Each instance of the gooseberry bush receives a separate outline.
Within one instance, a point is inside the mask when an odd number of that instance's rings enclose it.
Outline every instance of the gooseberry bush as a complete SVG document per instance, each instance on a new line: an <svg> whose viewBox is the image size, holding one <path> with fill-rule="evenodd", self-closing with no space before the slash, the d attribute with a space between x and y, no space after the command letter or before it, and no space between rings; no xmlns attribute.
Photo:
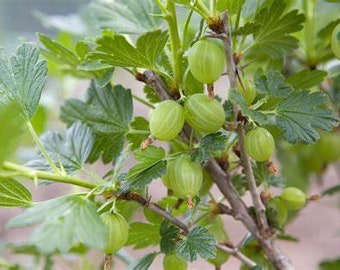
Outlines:
<svg viewBox="0 0 340 270"><path fill-rule="evenodd" d="M241 269L295 269L277 242L278 238L290 239L285 224L312 201L340 191L339 186L329 187L321 194L308 195L307 188L313 174L322 175L327 166L340 158L340 137L337 129L340 106L340 67L339 62L340 38L339 1L293 1L273 0L259 1L201 0L174 1L166 0L121 1L93 1L77 18L83 24L82 32L75 31L67 16L53 26L59 31L55 38L39 33L37 43L23 43L11 57L1 49L0 60L0 207L23 207L22 212L9 221L8 228L37 225L25 244L6 243L5 248L14 253L23 253L44 259L45 269L53 269L53 262L62 254L72 254L84 259L90 250L96 250L101 256L101 267L108 270L120 259L128 269L150 269L156 257L162 257L164 269L189 269L191 263L200 258L210 263L212 269L221 269L232 256L240 261ZM89 85L86 95L60 102L60 120L64 125L64 130L39 132L40 98L44 93L47 76L62 81L68 76L88 81ZM57 185L62 183L79 187L72 193L40 202L33 201L29 181L34 183L39 193L41 185ZM30 135L36 146L36 155L24 161L12 155L22 141L19 137L25 132ZM229 237L227 219L235 219L248 232L242 240ZM114 82L123 69L131 79L143 85L143 93ZM130 259L126 246L145 250L145 257ZM149 110L147 118L140 116L133 106L133 99ZM153 182L164 196L156 202L149 187ZM11 269L24 269L15 262L5 261L0 263ZM50 16L44 15L45 23Z"/></svg>

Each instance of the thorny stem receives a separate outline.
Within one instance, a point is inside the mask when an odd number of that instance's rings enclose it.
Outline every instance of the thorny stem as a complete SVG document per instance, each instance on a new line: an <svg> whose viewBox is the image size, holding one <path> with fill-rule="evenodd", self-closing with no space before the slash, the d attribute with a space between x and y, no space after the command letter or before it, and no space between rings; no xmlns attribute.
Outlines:
<svg viewBox="0 0 340 270"><path fill-rule="evenodd" d="M249 190L251 194L252 200L255 208L256 214L257 222L260 227L260 232L265 231L269 229L265 214L265 210L263 205L260 199L252 169L250 160L248 156L245 151L244 144L245 132L244 125L240 123L238 126L237 131L239 139L239 143L241 152L241 162L245 171L246 177L248 181ZM236 89L237 85L237 73L236 66L234 62L232 50L231 36L230 34L228 13L226 11L223 15L224 29L225 34L221 37L223 42L226 54L228 66L227 69L228 76L230 81L230 85L232 89ZM238 115L239 110L236 106L235 109Z"/></svg>
<svg viewBox="0 0 340 270"><path fill-rule="evenodd" d="M246 153L244 143L245 145L245 132L243 124L240 123L237 128L237 132L239 139L239 146L241 155L240 157L242 166L243 166L246 177L248 181L249 189L251 196L253 204L255 208L257 223L261 232L269 229L267 221L265 214L265 210L264 206L261 201L259 192L258 191L251 164L250 158Z"/></svg>
<svg viewBox="0 0 340 270"><path fill-rule="evenodd" d="M144 207L158 214L178 227L183 231L185 235L189 234L190 230L188 226L178 219L174 217L168 212L156 203L151 202L138 193L132 192L127 192L117 197L118 199L138 202L140 204ZM225 252L230 254L238 259L245 264L252 268L257 264L240 252L235 248L231 248L221 244L216 244L217 248Z"/></svg>
<svg viewBox="0 0 340 270"><path fill-rule="evenodd" d="M268 229L267 222L262 220L262 216L260 219L264 224L258 227L258 225L249 214L247 207L233 186L229 176L214 159L210 159L207 163L207 168L216 184L222 193L227 199L229 201L234 218L241 221L249 231L258 241L263 250L276 269L285 270L290 270L294 269L289 260L277 246L274 239L262 236L261 232L264 228ZM228 64L227 69L231 87L235 89L237 85L236 67L233 58L231 44L231 38L229 34L228 19L227 13L224 13L223 18L225 29L224 33L215 35L222 39L224 46ZM162 99L171 99L172 97L167 90L161 79L151 71L145 71L144 75L146 79L145 82L155 90ZM188 140L188 133L184 130L181 134L182 139ZM235 105L236 113L240 110ZM256 195L255 196L254 201L258 199ZM250 186L254 187L254 182ZM244 133L244 127L242 127L243 131Z"/></svg>
<svg viewBox="0 0 340 270"><path fill-rule="evenodd" d="M245 132L243 124L238 126L239 145L241 149L241 160L248 182L249 188L252 198L252 199L256 212L257 223L254 229L253 219L251 222L243 220L243 222L256 239L258 240L268 258L277 269L287 270L293 268L287 257L283 254L275 244L274 240L263 236L263 232L266 232L269 228L262 203L257 189L249 157L245 152L244 145L244 140ZM227 59L227 71L231 88L236 89L237 85L236 66L234 62L232 50L231 38L229 30L228 14L226 11L223 15L224 32L221 37L224 45ZM241 208L235 208L229 198L227 197L234 211L238 213ZM237 117L239 110L237 106L234 107ZM246 218L245 213L241 217ZM224 195L227 195L223 192Z"/></svg>
<svg viewBox="0 0 340 270"><path fill-rule="evenodd" d="M223 15L222 19L224 23L224 32L221 36L222 41L223 43L226 56L227 60L227 72L229 79L231 88L236 90L237 86L236 67L233 57L232 49L232 44L229 26L229 17L227 12L226 11Z"/></svg>
<svg viewBox="0 0 340 270"><path fill-rule="evenodd" d="M247 207L240 197L230 181L230 177L226 173L214 159L210 159L207 163L207 169L210 173L214 182L229 202L233 212L233 216L236 220L240 220L254 237L258 240L268 258L278 270L290 270L294 269L288 259L276 245L274 239L264 239L259 232L257 225L250 215ZM171 99L172 97L167 90L167 89L161 79L153 71L145 71L144 74L146 83L155 90L162 99ZM187 140L191 133L185 130L181 134L182 139ZM158 213L160 212L156 211L154 212Z"/></svg>

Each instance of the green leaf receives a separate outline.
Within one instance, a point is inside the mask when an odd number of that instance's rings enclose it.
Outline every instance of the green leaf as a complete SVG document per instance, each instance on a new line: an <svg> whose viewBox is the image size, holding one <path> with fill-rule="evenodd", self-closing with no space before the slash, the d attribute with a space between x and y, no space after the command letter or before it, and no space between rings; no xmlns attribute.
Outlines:
<svg viewBox="0 0 340 270"><path fill-rule="evenodd" d="M158 147L151 145L144 149L140 149L136 150L134 154L135 158L138 162L138 164L131 168L128 174L128 178L132 178L146 170L148 168L154 165L165 158L165 151L162 147Z"/></svg>
<svg viewBox="0 0 340 270"><path fill-rule="evenodd" d="M118 35L105 35L96 40L97 47L96 47L94 52L88 54L89 60L95 60L105 64L108 64L112 66L144 68L155 69L155 63L158 56L162 51L168 39L168 35L166 31L157 30L153 32L149 32L139 37L135 48L124 36Z"/></svg>
<svg viewBox="0 0 340 270"><path fill-rule="evenodd" d="M108 232L101 220L96 210L94 203L87 199L77 196L60 197L43 202L25 210L23 213L17 216L8 223L8 227L21 227L33 225L40 225L32 235L30 243L35 245L44 253L50 253L58 250L62 252L67 252L75 242L79 242L85 244L89 247L99 249L104 249L106 245L107 237Z"/></svg>
<svg viewBox="0 0 340 270"><path fill-rule="evenodd" d="M24 186L15 180L10 178L0 178L0 206L3 207L14 207L27 206L31 205L32 201L32 196L25 186Z"/></svg>
<svg viewBox="0 0 340 270"><path fill-rule="evenodd" d="M261 26L262 25L256 22L248 22L244 24L245 25L241 27L232 33L234 34L232 35L249 35L259 31L259 29Z"/></svg>
<svg viewBox="0 0 340 270"><path fill-rule="evenodd" d="M143 88L143 92L145 95L145 96L150 102L155 103L160 102L161 100L159 96L157 94L154 89L147 85L146 84Z"/></svg>
<svg viewBox="0 0 340 270"><path fill-rule="evenodd" d="M267 115L266 115L259 111L254 110L250 110L247 103L242 94L238 91L233 90L229 92L229 101L233 104L237 104L241 110L244 116L246 116L253 120L261 125L267 125L269 121ZM225 103L225 108L230 103Z"/></svg>
<svg viewBox="0 0 340 270"><path fill-rule="evenodd" d="M138 162L135 166L130 169L127 175L126 180L121 187L119 193L124 193L130 189L135 190L142 189L150 183L154 179L162 176L166 171L166 161L164 160L165 156L165 152L163 148L157 147L151 145L145 149L140 149L135 151L135 157Z"/></svg>
<svg viewBox="0 0 340 270"><path fill-rule="evenodd" d="M252 45L248 52L251 57L255 57L257 59L266 56L272 58L280 58L289 52L298 47L298 40L290 34L292 33L300 31L303 27L302 23L306 20L303 14L298 14L298 10L293 10L286 14L283 14L286 6L285 2L280 0L274 0L270 7L264 7L258 12L256 14L254 23L261 25L254 33L254 40Z"/></svg>
<svg viewBox="0 0 340 270"><path fill-rule="evenodd" d="M127 243L127 245L133 245L135 250L136 249L140 249L144 248L148 246L151 246L159 244L161 238L159 232L160 228L160 224L153 224L147 223L135 222L130 224L129 237Z"/></svg>
<svg viewBox="0 0 340 270"><path fill-rule="evenodd" d="M276 115L276 122L280 130L284 132L283 137L289 142L293 144L298 142L302 142L306 144L310 144L316 141L320 137L316 129L329 130L334 126L338 125L338 119L330 109L326 109L321 107L329 101L326 95L320 92L314 92L312 93L306 90L297 91L297 90L292 92L283 100L278 105Z"/></svg>
<svg viewBox="0 0 340 270"><path fill-rule="evenodd" d="M239 10L241 10L246 1L244 0L233 1L225 0L219 0L221 1L217 1L217 5L216 5L220 12L221 11L225 11L227 10L230 15L235 15L237 14Z"/></svg>
<svg viewBox="0 0 340 270"><path fill-rule="evenodd" d="M123 149L124 145L124 134L120 133L95 133L94 136L94 145L92 149L91 153L88 158L87 162L92 163L96 161L101 157L103 162L106 164L117 158Z"/></svg>
<svg viewBox="0 0 340 270"><path fill-rule="evenodd" d="M48 131L40 137L40 140L43 145L56 166L64 168L67 172L71 172L82 169L92 149L93 143L93 136L90 128L80 122L75 122L66 132ZM39 151L39 158L36 160L32 160L27 163L27 166L42 170L51 170L49 165Z"/></svg>
<svg viewBox="0 0 340 270"><path fill-rule="evenodd" d="M295 89L308 89L319 84L324 80L327 75L327 72L322 70L311 70L307 69L296 73L291 76L284 81L289 84Z"/></svg>
<svg viewBox="0 0 340 270"><path fill-rule="evenodd" d="M158 56L160 55L164 48L168 40L168 32L166 31L157 30L155 31L146 33L138 38L136 45L137 50L147 58L150 64L154 65L156 61Z"/></svg>
<svg viewBox="0 0 340 270"><path fill-rule="evenodd" d="M73 68L77 68L75 67L80 64L80 60L75 53L60 43L56 41L45 35L39 33L38 38L43 45L44 45L46 49L41 49L44 56L52 61L61 65L65 65L69 66Z"/></svg>
<svg viewBox="0 0 340 270"><path fill-rule="evenodd" d="M322 42L327 42L329 45L331 41L331 36L333 31L335 28L340 22L340 18L335 20L329 23L323 28L317 34L320 39L324 41Z"/></svg>
<svg viewBox="0 0 340 270"><path fill-rule="evenodd" d="M163 221L161 224L160 231L161 238L160 245L161 252L167 254L173 252L176 248L176 241L178 238L180 233L180 229L175 226L167 221Z"/></svg>
<svg viewBox="0 0 340 270"><path fill-rule="evenodd" d="M0 128L0 165L9 156L14 152L19 142L20 137L23 132L24 128L22 119L20 115L21 108L17 104L12 102L8 104L1 104L0 100L0 123L1 123ZM2 98L1 92L0 94L0 99Z"/></svg>
<svg viewBox="0 0 340 270"><path fill-rule="evenodd" d="M123 183L119 191L120 194L123 193L127 192L129 190L139 190L145 188L152 180L160 177L165 174L166 170L166 161L164 160L160 160L146 168L141 172L137 174L132 173L134 175L129 177L130 173L128 175L127 181ZM138 166L137 164L135 167Z"/></svg>
<svg viewBox="0 0 340 270"><path fill-rule="evenodd" d="M152 263L158 254L159 253L155 252L146 255L140 259L136 262L131 265L129 265L128 270L149 270Z"/></svg>
<svg viewBox="0 0 340 270"><path fill-rule="evenodd" d="M76 99L68 100L63 107L62 105L60 119L69 125L77 121L81 121L87 124L94 131L95 137L94 146L89 158L89 161L94 162L101 154L103 160L105 163L109 162L117 157L123 147L125 134L129 131L129 125L133 115L132 98L130 89L125 89L122 85L117 85L113 87L110 84L102 88L93 81L88 91L88 96L86 102Z"/></svg>
<svg viewBox="0 0 340 270"><path fill-rule="evenodd" d="M136 148L140 147L141 143L148 138L150 134L149 133L143 134L144 133L139 134L135 133L127 133L126 137L129 142L133 144L132 149L136 149ZM144 131L149 132L149 122L144 118L140 116L137 116L130 124L130 128L137 131Z"/></svg>
<svg viewBox="0 0 340 270"><path fill-rule="evenodd" d="M137 1L133 0L126 0L122 2L110 2L100 1L94 2L89 5L89 8L94 17L97 21L97 25L101 28L112 29L117 33L128 34L139 34L158 29L162 21L161 19L150 15L160 13L160 12L154 1L142 0Z"/></svg>
<svg viewBox="0 0 340 270"><path fill-rule="evenodd" d="M0 51L0 94L4 93L8 99L17 102L20 106L25 116L29 119L34 116L38 107L42 90L45 84L47 71L46 62L40 59L39 50L33 45L27 43L21 45L18 49L16 55L13 55L9 60L3 48Z"/></svg>
<svg viewBox="0 0 340 270"><path fill-rule="evenodd" d="M181 257L188 261L192 262L196 260L198 255L205 259L213 258L216 257L216 246L217 242L213 235L209 233L207 229L202 227L194 227L190 232L187 237L181 240L177 245L177 254Z"/></svg>
<svg viewBox="0 0 340 270"><path fill-rule="evenodd" d="M224 150L228 137L220 132L216 132L218 133L209 134L203 137L199 143L195 148L191 154L191 157L193 161L197 161L201 163L210 158L210 155L211 157L213 151L215 151Z"/></svg>
<svg viewBox="0 0 340 270"><path fill-rule="evenodd" d="M284 78L281 74L280 72L271 70L266 73L267 74L262 74L256 77L254 81L254 84L257 91L262 94L278 97L286 97L292 91L292 87L288 84L286 83Z"/></svg>
<svg viewBox="0 0 340 270"><path fill-rule="evenodd" d="M94 131L102 133L126 133L129 129L129 124L132 118L132 102L131 91L120 85L113 86L109 85L103 88L99 87L96 83L92 82L88 92L87 102L83 102L79 100L72 100L64 105L61 110L61 120L69 124L79 120L89 125Z"/></svg>
<svg viewBox="0 0 340 270"><path fill-rule="evenodd" d="M320 262L319 266L319 270L338 270L340 267L340 258L335 258L337 259L330 259L324 260L321 262Z"/></svg>

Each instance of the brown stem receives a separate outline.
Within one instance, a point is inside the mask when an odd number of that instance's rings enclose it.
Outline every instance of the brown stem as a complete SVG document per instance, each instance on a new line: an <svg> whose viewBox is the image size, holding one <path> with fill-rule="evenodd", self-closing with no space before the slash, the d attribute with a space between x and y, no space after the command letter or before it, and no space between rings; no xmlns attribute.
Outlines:
<svg viewBox="0 0 340 270"><path fill-rule="evenodd" d="M249 190L251 195L252 201L255 208L257 223L259 226L260 232L264 232L261 234L265 235L267 230L269 230L269 228L265 214L265 208L260 198L260 195L257 188L256 183L253 172L250 159L245 150L245 132L244 127L242 123L240 123L237 129L239 140L239 147L241 156L240 157L241 163L244 169L245 174L248 181Z"/></svg>
<svg viewBox="0 0 340 270"><path fill-rule="evenodd" d="M218 206L219 214L225 214L229 215L234 216L234 213L232 209L226 205L225 205L221 203L219 203Z"/></svg>
<svg viewBox="0 0 340 270"><path fill-rule="evenodd" d="M136 78L139 80L145 83L156 91L157 95L162 99L160 100L165 100L171 98L172 100L172 97L167 88L164 84L160 77L157 74L150 70L146 70L143 74L138 74L140 75Z"/></svg>
<svg viewBox="0 0 340 270"><path fill-rule="evenodd" d="M117 195L117 199L133 201L137 202L146 208L158 214L178 227L183 231L185 235L189 234L190 230L188 226L178 219L174 217L167 211L157 204L148 200L141 195L135 192L127 192L118 196ZM216 247L221 250L232 255L248 266L253 267L257 264L237 250L232 248L227 247L221 244L216 244Z"/></svg>
<svg viewBox="0 0 340 270"><path fill-rule="evenodd" d="M220 185L221 180L217 180L218 175L213 176L214 181L219 187L222 192L227 198L235 212L239 211L242 222L259 242L268 258L277 269L284 270L291 270L293 267L288 259L276 245L274 239L263 237L260 232L269 228L267 222L264 211L264 208L261 202L257 189L250 162L249 158L246 154L244 148L244 137L245 133L243 125L239 125L237 130L239 138L239 142L241 150L241 161L245 171L253 201L257 216L257 224L254 224L253 220L248 218L249 214L245 212L245 206L239 203L234 194L226 194L233 190L227 185L230 181L225 181L225 186ZM237 85L236 66L233 58L232 43L230 34L228 13L224 12L222 18L225 30L216 34L222 39L227 59L227 72L229 79L231 88L236 89ZM218 171L214 163L210 162L210 172L214 171ZM238 105L233 105L236 118L240 109L236 106ZM223 176L219 173L221 178ZM257 226L258 223L259 229Z"/></svg>
<svg viewBox="0 0 340 270"><path fill-rule="evenodd" d="M229 177L222 169L215 159L210 159L207 163L207 168L214 181L222 193L228 200L232 210L234 218L241 221L249 231L258 241L268 258L277 269L284 270L291 270L293 268L288 259L276 245L274 240L270 238L266 238L262 236L256 222L252 218L248 212L248 208L247 207L233 186ZM231 41L229 33L228 18L226 12L223 17L224 18L226 33L218 34L217 37L221 38L225 47L228 63L227 69L231 87L236 89L236 69L231 50ZM154 89L161 99L173 99L160 77L151 71L146 71L142 74L146 77L145 83ZM183 130L181 134L182 139L187 141L191 133L191 128L187 125ZM187 226L171 216L164 217L184 230L185 227L180 226ZM160 214L165 210L157 207L151 209L149 205L150 209ZM235 105L236 116L239 109ZM225 250L224 246L218 248ZM245 263L249 265L249 262L242 261Z"/></svg>
<svg viewBox="0 0 340 270"><path fill-rule="evenodd" d="M256 266L256 263L255 263L247 257L236 248L231 248L221 244L217 244L217 248L230 254L234 256L234 257L238 259L245 264L249 266L252 268Z"/></svg>
<svg viewBox="0 0 340 270"><path fill-rule="evenodd" d="M232 49L231 51L232 46L232 42L229 27L229 17L227 12L225 12L222 19L224 24L224 32L221 36L225 51L227 60L227 72L229 79L231 88L236 90L237 84L236 71L236 67L233 56Z"/></svg>
<svg viewBox="0 0 340 270"><path fill-rule="evenodd" d="M222 194L226 197L230 204L233 211L233 215L235 219L240 220L246 227L255 237L258 236L258 232L257 225L248 212L248 208L242 200L233 186L230 181L229 176L222 169L214 159L210 159L207 163L207 168L211 175L213 180L220 190Z"/></svg>

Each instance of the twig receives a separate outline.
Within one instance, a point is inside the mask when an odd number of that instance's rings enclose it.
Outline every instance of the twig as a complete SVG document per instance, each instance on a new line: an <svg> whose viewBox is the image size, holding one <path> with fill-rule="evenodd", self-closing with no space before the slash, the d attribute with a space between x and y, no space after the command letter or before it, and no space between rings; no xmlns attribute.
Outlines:
<svg viewBox="0 0 340 270"><path fill-rule="evenodd" d="M233 215L235 219L240 220L246 227L255 237L258 236L258 229L256 224L248 212L248 208L242 200L235 189L232 185L230 181L229 176L223 171L219 165L213 158L207 161L206 167L211 174L213 180L220 190L222 194L226 197L230 204L233 211Z"/></svg>
<svg viewBox="0 0 340 270"><path fill-rule="evenodd" d="M220 244L216 244L217 248L221 250L234 256L234 257L238 259L242 262L247 265L251 268L255 267L257 264L247 257L237 249L227 247L227 246Z"/></svg>
<svg viewBox="0 0 340 270"><path fill-rule="evenodd" d="M232 205L232 203L238 202L235 197L230 195L227 198L228 189L230 188L224 188L225 192L222 192L225 195L232 206L233 210L241 211L243 212L239 212L243 222L248 229L258 241L268 258L277 269L286 270L291 270L293 267L288 259L276 245L274 239L261 236L261 231L264 231L269 228L267 222L264 212L264 209L258 193L249 158L245 153L244 144L244 126L240 125L238 128L239 143L243 149L241 156L241 161L246 173L252 198L257 214L257 221L259 225L257 229L257 224L253 224L253 220L248 218L249 214L244 212L244 205L240 204L236 205ZM222 39L227 59L227 71L231 88L235 90L237 86L236 75L236 68L233 57L231 39L227 12L225 12L222 17L224 28L224 33L219 32L220 38ZM219 185L219 181L213 176L214 181L219 187L221 191L223 190L223 186ZM235 103L234 108L235 116L238 116L239 109ZM210 166L214 165L211 161Z"/></svg>
<svg viewBox="0 0 340 270"><path fill-rule="evenodd" d="M151 203L141 195L137 193L133 192L127 192L125 193L120 195L116 198L119 199L133 201L137 202L143 206L160 215L178 227L182 229L185 233L189 233L189 230L187 226L179 220L174 217L168 212L164 209L155 203Z"/></svg>
<svg viewBox="0 0 340 270"><path fill-rule="evenodd" d="M233 216L234 215L234 211L229 207L228 206L221 203L218 204L219 213L221 214L225 214Z"/></svg>
<svg viewBox="0 0 340 270"><path fill-rule="evenodd" d="M223 12L223 18L222 18L224 25L224 32L221 36L222 42L223 42L226 55L227 59L227 71L230 83L230 85L232 89L236 89L237 85L236 72L236 66L234 61L233 54L231 48L232 48L231 37L229 27L229 17L227 12Z"/></svg>
<svg viewBox="0 0 340 270"><path fill-rule="evenodd" d="M149 86L154 89L157 94L161 99L161 100L165 100L171 98L172 100L172 97L168 91L168 90L161 79L157 74L150 70L146 70L143 74L137 74L140 76L136 76L137 80L141 81L148 85Z"/></svg>
<svg viewBox="0 0 340 270"><path fill-rule="evenodd" d="M260 198L260 195L257 188L256 183L253 172L250 159L246 153L244 143L245 145L245 132L244 127L241 122L237 128L237 132L239 139L239 147L241 156L240 157L241 163L244 169L245 174L248 181L248 185L252 200L253 204L255 208L256 216L260 231L264 234L269 228L265 214L265 209Z"/></svg>
<svg viewBox="0 0 340 270"><path fill-rule="evenodd" d="M137 193L133 192L128 192L117 196L117 199L134 201L139 203L144 207L158 214L178 227L183 231L186 236L190 231L189 227L178 219L174 217L167 211L157 204L148 200L141 195ZM252 267L256 266L256 263L246 256L237 250L226 246L221 244L216 244L217 248L235 257L245 264L252 268Z"/></svg>
<svg viewBox="0 0 340 270"><path fill-rule="evenodd" d="M219 165L215 159L210 159L207 163L207 168L216 184L222 193L228 200L232 209L234 218L241 221L249 231L258 241L268 258L277 269L284 270L290 270L294 269L288 259L276 245L274 240L270 238L264 238L261 234L259 229L256 223L250 215L247 207L233 186L228 176ZM231 41L229 33L228 18L226 12L223 17L225 30L226 33L218 34L216 36L222 39L224 44L227 57L227 64L228 62L227 70L231 87L236 89L236 69L231 50ZM161 99L173 99L173 98L162 81L161 78L151 71L147 70L143 74L146 83L155 90ZM181 134L181 139L188 141L191 133L191 128L186 125ZM236 115L238 114L238 109L235 105ZM159 210L156 211L161 211L162 209L155 208ZM184 224L182 223L178 223L178 225ZM176 219L172 221L177 222Z"/></svg>

